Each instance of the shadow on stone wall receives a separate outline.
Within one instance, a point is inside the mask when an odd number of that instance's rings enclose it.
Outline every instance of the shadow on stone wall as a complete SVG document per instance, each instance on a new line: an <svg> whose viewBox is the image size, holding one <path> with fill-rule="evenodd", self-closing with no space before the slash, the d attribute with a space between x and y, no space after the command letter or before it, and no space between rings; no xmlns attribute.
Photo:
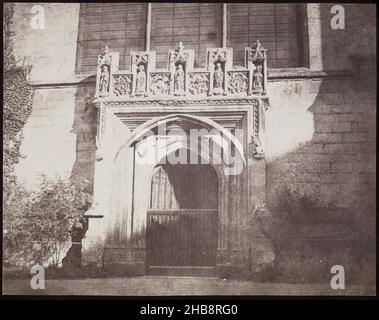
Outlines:
<svg viewBox="0 0 379 320"><path fill-rule="evenodd" d="M91 77L82 81L77 87L75 95L75 110L74 121L72 130L76 135L76 156L70 178L71 182L88 194L93 195L95 158L96 147L95 140L97 127L96 126L97 110L93 103L95 91L94 79ZM72 237L72 245L63 261L63 266L66 270L71 271L80 268L81 262L81 252L82 248L81 241L85 235L86 228L75 231Z"/></svg>
<svg viewBox="0 0 379 320"><path fill-rule="evenodd" d="M264 227L266 234L273 241L276 257L273 269L267 273L271 281L276 277L292 282L329 282L332 276L330 270L333 265L342 265L345 269L346 280L355 283L375 284L375 211L376 201L375 164L376 128L375 119L376 101L375 66L369 58L355 60L356 69L354 74L336 78L327 78L322 81L317 95L313 103L307 110L313 114L314 132L311 140L298 146L296 150L278 157L267 163L267 201L272 213L272 220Z"/></svg>
<svg viewBox="0 0 379 320"><path fill-rule="evenodd" d="M88 83L89 79L85 79L77 88L75 96L75 114L73 126L73 131L76 135L76 157L70 179L78 186L88 193L93 194L93 189L96 145L95 141L96 135L96 125L97 111L95 106L93 103L95 91L95 87L93 83Z"/></svg>
<svg viewBox="0 0 379 320"><path fill-rule="evenodd" d="M322 63L324 70L337 70L353 68L352 72L335 76L328 76L322 80L316 97L308 110L313 116L314 133L309 141L300 145L293 151L280 156L267 163L267 202L271 209L272 218L261 228L273 241L276 257L273 269L265 273L270 281L278 277L285 280L303 283L312 282L329 282L332 276L330 272L331 267L336 264L344 266L347 281L364 284L375 288L376 248L376 178L376 105L375 8L371 5L365 5L358 8L356 4L344 4L346 16L346 30L334 30L330 29L331 5L321 5ZM289 126L297 125L289 122Z"/></svg>

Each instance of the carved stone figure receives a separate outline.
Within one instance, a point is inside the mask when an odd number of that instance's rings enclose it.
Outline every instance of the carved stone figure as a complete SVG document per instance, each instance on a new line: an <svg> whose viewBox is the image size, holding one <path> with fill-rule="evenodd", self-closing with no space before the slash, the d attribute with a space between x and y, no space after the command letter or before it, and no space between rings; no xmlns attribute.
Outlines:
<svg viewBox="0 0 379 320"><path fill-rule="evenodd" d="M136 78L136 93L137 95L141 95L145 93L146 89L146 75L145 71L144 66L143 64L138 65L138 66Z"/></svg>
<svg viewBox="0 0 379 320"><path fill-rule="evenodd" d="M102 94L108 93L109 91L109 86L110 76L109 72L108 67L107 65L103 65L101 71L99 83L99 92Z"/></svg>
<svg viewBox="0 0 379 320"><path fill-rule="evenodd" d="M223 94L224 73L222 70L221 63L216 63L216 68L214 74L214 94L219 95L219 94Z"/></svg>
<svg viewBox="0 0 379 320"><path fill-rule="evenodd" d="M256 92L260 92L262 89L262 77L263 79L262 70L262 66L260 65L258 65L255 70L253 76L253 90Z"/></svg>
<svg viewBox="0 0 379 320"><path fill-rule="evenodd" d="M185 80L185 75L182 64L178 64L175 74L174 79L174 91L175 95L182 95L184 94Z"/></svg>
<svg viewBox="0 0 379 320"><path fill-rule="evenodd" d="M261 142L257 137L253 137L254 147L254 156L256 159L260 159L264 157L264 150Z"/></svg>

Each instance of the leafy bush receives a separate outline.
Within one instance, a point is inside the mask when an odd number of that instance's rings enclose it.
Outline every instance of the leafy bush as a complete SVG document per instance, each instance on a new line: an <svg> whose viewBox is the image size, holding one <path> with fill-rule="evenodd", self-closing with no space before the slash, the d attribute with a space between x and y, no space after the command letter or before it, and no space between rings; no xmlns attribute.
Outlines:
<svg viewBox="0 0 379 320"><path fill-rule="evenodd" d="M68 241L74 232L79 229L85 228L85 221L84 214L90 203L90 196L82 191L77 189L72 183L61 178L57 178L49 180L44 177L43 181L38 192L33 194L27 192L18 186L11 201L8 202L8 206L4 216L4 262L6 267L28 267L38 261L57 267L61 261L63 252ZM11 203L14 207L9 206Z"/></svg>
<svg viewBox="0 0 379 320"><path fill-rule="evenodd" d="M3 187L4 247L4 262L7 262L8 247L6 248L12 229L9 223L15 217L21 215L26 208L28 201L29 193L24 189L18 185L14 173L14 165L19 161L20 155L20 148L22 140L22 130L32 110L32 103L34 91L28 80L31 70L30 66L18 65L13 52L12 33L11 29L14 10L14 4L8 3L3 5L3 51L4 55L3 68ZM12 237L16 240L18 239L18 234L15 233Z"/></svg>

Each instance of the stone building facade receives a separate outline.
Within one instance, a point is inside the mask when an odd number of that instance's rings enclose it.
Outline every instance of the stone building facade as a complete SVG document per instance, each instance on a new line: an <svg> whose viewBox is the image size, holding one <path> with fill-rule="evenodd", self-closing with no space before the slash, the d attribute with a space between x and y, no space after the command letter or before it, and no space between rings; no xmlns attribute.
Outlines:
<svg viewBox="0 0 379 320"><path fill-rule="evenodd" d="M310 208L303 207L304 222L299 230L285 240L294 253L300 248L312 254L321 271L331 266L321 264L325 253L316 253L309 248L327 247L332 263L374 268L376 141L376 55L375 5L343 4L344 28L335 30L331 24L333 4L172 4L62 4L42 4L45 21L44 29L33 29L30 24L32 4L15 4L14 25L15 54L25 58L33 66L31 80L35 88L33 111L23 133L25 137L21 151L25 156L16 167L19 179L33 189L41 174L67 176L94 195L94 205L87 214L89 221L88 230L83 240L82 261L135 274L178 272L169 267L184 266L169 259L154 268L149 251L149 223L165 211L181 212L215 210L217 216L208 221L209 227L196 235L206 234L216 224L216 242L209 246L209 263L192 265L188 273L256 272L279 260L279 255L275 247L275 236L281 236L280 224L273 229L277 218L281 221L284 203L296 205L300 200L309 204ZM171 169L155 169L159 162L138 168L134 155L139 139L148 130L155 130L159 123L184 129L218 129L232 144L234 152L242 164L241 175L226 174L227 166L222 162L208 171L182 169L187 175L208 175L209 179L195 181L185 190L214 190L216 201L206 198L191 206L163 207L151 205L155 178L164 186ZM241 129L242 138L237 141L225 131ZM368 255L357 259L361 246L370 247ZM222 69L222 81L217 85L217 62ZM174 151L185 147L180 143L169 150Z"/></svg>

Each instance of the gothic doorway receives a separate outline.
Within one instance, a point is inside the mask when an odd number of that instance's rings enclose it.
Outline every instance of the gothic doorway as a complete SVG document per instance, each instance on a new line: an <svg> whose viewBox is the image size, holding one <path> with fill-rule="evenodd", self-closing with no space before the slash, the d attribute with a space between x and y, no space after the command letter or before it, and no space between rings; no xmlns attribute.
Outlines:
<svg viewBox="0 0 379 320"><path fill-rule="evenodd" d="M149 208L147 214L147 231L146 235L147 265L149 274L192 275L208 275L213 274L216 262L218 231L219 194L218 175L211 165L197 164L187 164L185 165L158 165L154 171L151 184Z"/></svg>

